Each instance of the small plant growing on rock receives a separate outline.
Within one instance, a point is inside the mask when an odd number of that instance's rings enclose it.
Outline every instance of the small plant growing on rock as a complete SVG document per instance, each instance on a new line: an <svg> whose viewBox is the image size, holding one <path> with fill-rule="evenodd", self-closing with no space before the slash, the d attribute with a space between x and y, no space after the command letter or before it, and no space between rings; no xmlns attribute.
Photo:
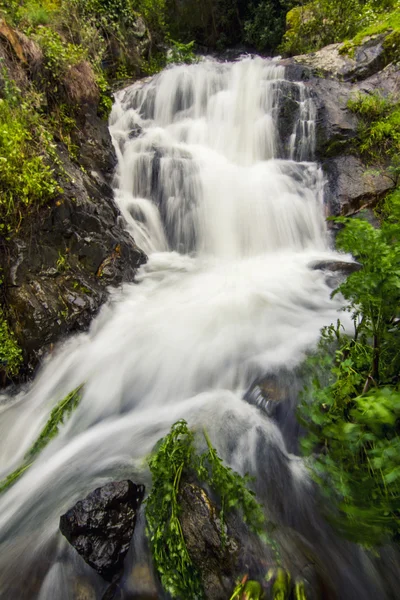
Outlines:
<svg viewBox="0 0 400 600"><path fill-rule="evenodd" d="M48 420L39 435L37 439L29 449L25 455L23 464L0 482L0 494L7 489L30 467L37 456L50 442L58 434L59 428L70 416L74 410L78 407L82 397L82 390L83 384L68 394L58 403L52 411Z"/></svg>
<svg viewBox="0 0 400 600"><path fill-rule="evenodd" d="M163 588L174 598L203 598L203 593L200 576L188 553L179 517L181 512L179 493L183 473L189 475L208 485L220 498L221 509L219 515L223 531L225 515L233 509L240 509L244 520L251 530L260 534L265 530L266 524L264 514L253 493L248 487L249 479L241 476L225 465L213 447L206 433L207 451L200 455L196 453L194 442L194 433L188 427L186 421L182 420L172 426L170 433L158 443L154 453L150 458L149 465L153 480L152 490L146 502L147 530L155 567L160 577Z"/></svg>

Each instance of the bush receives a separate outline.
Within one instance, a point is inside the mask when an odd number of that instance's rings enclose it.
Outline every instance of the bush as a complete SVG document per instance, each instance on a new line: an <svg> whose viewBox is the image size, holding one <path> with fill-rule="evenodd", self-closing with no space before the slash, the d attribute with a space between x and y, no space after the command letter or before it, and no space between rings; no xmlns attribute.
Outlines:
<svg viewBox="0 0 400 600"><path fill-rule="evenodd" d="M2 372L7 379L18 374L19 368L22 362L22 352L17 343L15 337L10 330L3 310L0 307L0 373Z"/></svg>
<svg viewBox="0 0 400 600"><path fill-rule="evenodd" d="M255 47L259 51L274 51L280 43L285 30L285 18L287 10L287 5L286 0L264 0L257 3L252 3L250 7L250 14L244 25L244 41Z"/></svg>
<svg viewBox="0 0 400 600"><path fill-rule="evenodd" d="M309 431L302 445L307 454L319 451L310 461L312 473L336 506L337 514L330 514L339 529L354 541L370 545L383 543L387 539L400 541L400 439L399 435L400 403L400 245L400 189L388 198L383 212L386 216L379 230L363 219L338 218L344 226L337 239L338 247L353 254L364 268L351 275L338 289L348 302L347 310L351 312L354 325L354 336L345 335L339 323L324 330L318 352L309 359L307 367L311 372L312 385L304 395L299 411L301 420Z"/></svg>
<svg viewBox="0 0 400 600"><path fill-rule="evenodd" d="M395 0L339 0L333 3L328 0L317 0L293 9L287 15L286 24L287 30L278 51L290 55L318 50L326 45L337 42L341 42L363 32L357 43L361 43L365 35L373 34L379 24L377 33L391 28L391 22L388 16L388 11L395 9L393 15L398 12ZM343 51L351 50L352 45L347 45Z"/></svg>
<svg viewBox="0 0 400 600"><path fill-rule="evenodd" d="M24 217L29 211L34 210L56 196L59 191L50 163L54 157L54 149L51 135L46 128L43 120L38 111L38 106L40 99L37 94L29 93L23 99L13 81L9 80L5 68L3 68L2 75L6 84L4 90L4 98L0 98L0 233L8 235L11 231L15 233L19 228Z"/></svg>

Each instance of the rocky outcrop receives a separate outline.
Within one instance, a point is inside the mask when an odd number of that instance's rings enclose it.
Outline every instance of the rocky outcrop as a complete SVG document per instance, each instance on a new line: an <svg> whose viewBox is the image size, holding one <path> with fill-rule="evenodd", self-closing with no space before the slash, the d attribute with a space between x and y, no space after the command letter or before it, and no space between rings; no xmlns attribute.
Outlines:
<svg viewBox="0 0 400 600"><path fill-rule="evenodd" d="M364 79L378 72L391 62L392 57L387 51L385 43L385 39L390 35L390 31L382 34L366 38L360 46L349 47L344 43L338 43L329 45L315 52L294 57L294 61L300 64L309 66L315 73L328 77L334 77L340 80L347 81L355 81Z"/></svg>
<svg viewBox="0 0 400 600"><path fill-rule="evenodd" d="M345 155L325 160L322 164L328 179L325 197L328 205L330 214L335 215L351 215L362 209L375 205L380 198L384 197L386 193L395 187L395 181L387 174L379 169L379 165L366 165L359 157L352 155Z"/></svg>
<svg viewBox="0 0 400 600"><path fill-rule="evenodd" d="M88 495L84 500L77 502L75 506L60 518L60 529L62 533L87 563L105 579L109 581L120 574L135 528L137 512L142 502L144 495L144 486L134 484L129 480L118 482L113 482L97 489Z"/></svg>
<svg viewBox="0 0 400 600"><path fill-rule="evenodd" d="M62 184L63 192L54 204L44 209L4 246L3 269L7 276L6 301L10 309L10 320L24 353L25 362L23 374L29 376L44 355L51 349L53 344L69 333L86 329L93 317L107 298L107 287L133 280L137 269L147 258L125 230L118 209L114 203L112 191L100 171L84 172L61 150L60 154L65 173Z"/></svg>
<svg viewBox="0 0 400 600"><path fill-rule="evenodd" d="M385 42L391 34L387 33L366 40L358 47L351 49L352 57L345 53L346 48L345 44L333 44L313 53L284 60L288 77L294 81L303 81L313 99L317 109L316 126L316 158L322 165L327 181L325 192L325 199L328 215L351 215L364 208L372 207L389 191L395 187L395 181L382 164L367 164L358 153L356 141L358 133L359 119L348 107L349 99L360 93L372 93L379 90L384 96L392 96L399 92L400 68L397 62L390 62L392 56L387 50ZM289 98L286 103L286 113L295 99Z"/></svg>
<svg viewBox="0 0 400 600"><path fill-rule="evenodd" d="M57 102L69 107L74 120L69 143L75 150L69 153L62 132L53 131L57 158L54 171L59 190L50 203L30 211L10 236L0 238L0 301L7 315L9 324L23 352L24 362L19 379L29 378L43 357L54 345L70 333L85 330L108 296L107 287L134 280L136 269L147 260L125 229L123 219L114 201L111 183L116 164L116 157L106 121L98 113L100 95L92 67L87 61L83 60L67 69L54 96L51 86L44 86L42 110L57 110ZM42 51L35 42L0 20L0 58L5 69L0 75L0 96L8 80L14 80L23 93L34 86L41 90L46 76ZM131 31L144 45L149 33L138 17L138 29ZM132 52L139 52L138 42L133 43Z"/></svg>

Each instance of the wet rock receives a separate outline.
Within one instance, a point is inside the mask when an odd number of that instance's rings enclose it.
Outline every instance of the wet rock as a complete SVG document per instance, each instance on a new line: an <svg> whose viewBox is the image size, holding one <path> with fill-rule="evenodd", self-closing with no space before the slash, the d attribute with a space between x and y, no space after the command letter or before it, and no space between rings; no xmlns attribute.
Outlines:
<svg viewBox="0 0 400 600"><path fill-rule="evenodd" d="M353 95L354 91L351 85L332 79L315 78L310 85L313 93L313 100L317 107L316 130L316 156L319 160L323 160L331 156L336 156L347 151L350 142L357 137L359 119L347 108L349 99Z"/></svg>
<svg viewBox="0 0 400 600"><path fill-rule="evenodd" d="M295 83L289 82L282 82L279 87L278 118L277 122L278 126L279 138L281 147L280 150L280 155L284 158L289 158L290 153L289 151L290 139L295 129L296 123L299 116L299 99L300 101L299 87Z"/></svg>
<svg viewBox="0 0 400 600"><path fill-rule="evenodd" d="M133 281L137 268L146 261L146 256L136 245L131 237L125 230L110 187L102 175L100 182L74 165L61 150L60 153L66 173L62 186L63 192L55 203L39 212L6 246L1 262L6 278L6 302L11 307L10 320L24 354L24 368L20 376L29 377L45 354L50 350L54 344L70 333L87 329L91 321L108 297L107 287L127 281Z"/></svg>
<svg viewBox="0 0 400 600"><path fill-rule="evenodd" d="M248 403L258 407L261 410L270 417L274 416L276 414L279 404L287 400L289 395L289 381L284 382L282 376L275 374L269 374L264 377L257 380L246 393L244 398ZM291 379L289 374L285 375Z"/></svg>
<svg viewBox="0 0 400 600"><path fill-rule="evenodd" d="M222 538L222 531L216 508L203 489L191 483L184 483L181 488L180 498L182 510L180 521L188 552L194 564L200 573L205 593L205 597L209 600L226 600L231 594L234 588L239 548L237 541L229 534L223 545Z"/></svg>
<svg viewBox="0 0 400 600"><path fill-rule="evenodd" d="M60 517L60 529L62 533L87 563L105 579L110 580L121 572L124 559L129 549L136 522L136 515L144 496L144 486L134 484L130 480L118 482L113 482L97 489Z"/></svg>
<svg viewBox="0 0 400 600"><path fill-rule="evenodd" d="M322 260L310 264L309 267L314 270L318 270L343 273L344 275L348 275L354 272L358 271L362 269L362 265L357 262L350 262L330 260Z"/></svg>

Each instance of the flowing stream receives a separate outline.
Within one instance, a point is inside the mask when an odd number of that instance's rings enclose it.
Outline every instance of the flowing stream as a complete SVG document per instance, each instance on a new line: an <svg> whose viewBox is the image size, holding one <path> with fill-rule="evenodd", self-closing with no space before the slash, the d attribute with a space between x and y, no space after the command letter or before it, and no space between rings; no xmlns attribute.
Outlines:
<svg viewBox="0 0 400 600"><path fill-rule="evenodd" d="M6 599L72 600L77 597L76 582L91 578L98 595L104 587L58 532L59 516L79 499L104 482L127 477L149 485L149 477L143 459L177 419L185 418L192 427L205 427L222 457L236 470L256 475L258 496L276 521L301 533L318 552L334 576L339 599L385 598L378 575L368 577L369 559L358 549L333 537L314 506L314 490L301 459L295 454L297 429L293 414L294 394L277 420L247 401L252 384L270 373L289 373L316 344L321 326L336 321L341 299L333 298L324 273L309 266L321 259L341 259L330 247L324 216L324 178L313 158L316 113L304 83L289 84L297 92L298 114L286 144L280 136L279 116L288 88L284 68L273 61L247 58L230 64L207 60L191 66L176 66L118 93L109 124L118 156L115 194L127 227L150 260L139 272L136 282L111 291L111 297L87 333L70 338L47 361L33 383L16 396L1 398L0 437L1 478L17 467L43 427L53 406L71 390L85 382L82 404L19 481L0 497L0 597Z"/></svg>

